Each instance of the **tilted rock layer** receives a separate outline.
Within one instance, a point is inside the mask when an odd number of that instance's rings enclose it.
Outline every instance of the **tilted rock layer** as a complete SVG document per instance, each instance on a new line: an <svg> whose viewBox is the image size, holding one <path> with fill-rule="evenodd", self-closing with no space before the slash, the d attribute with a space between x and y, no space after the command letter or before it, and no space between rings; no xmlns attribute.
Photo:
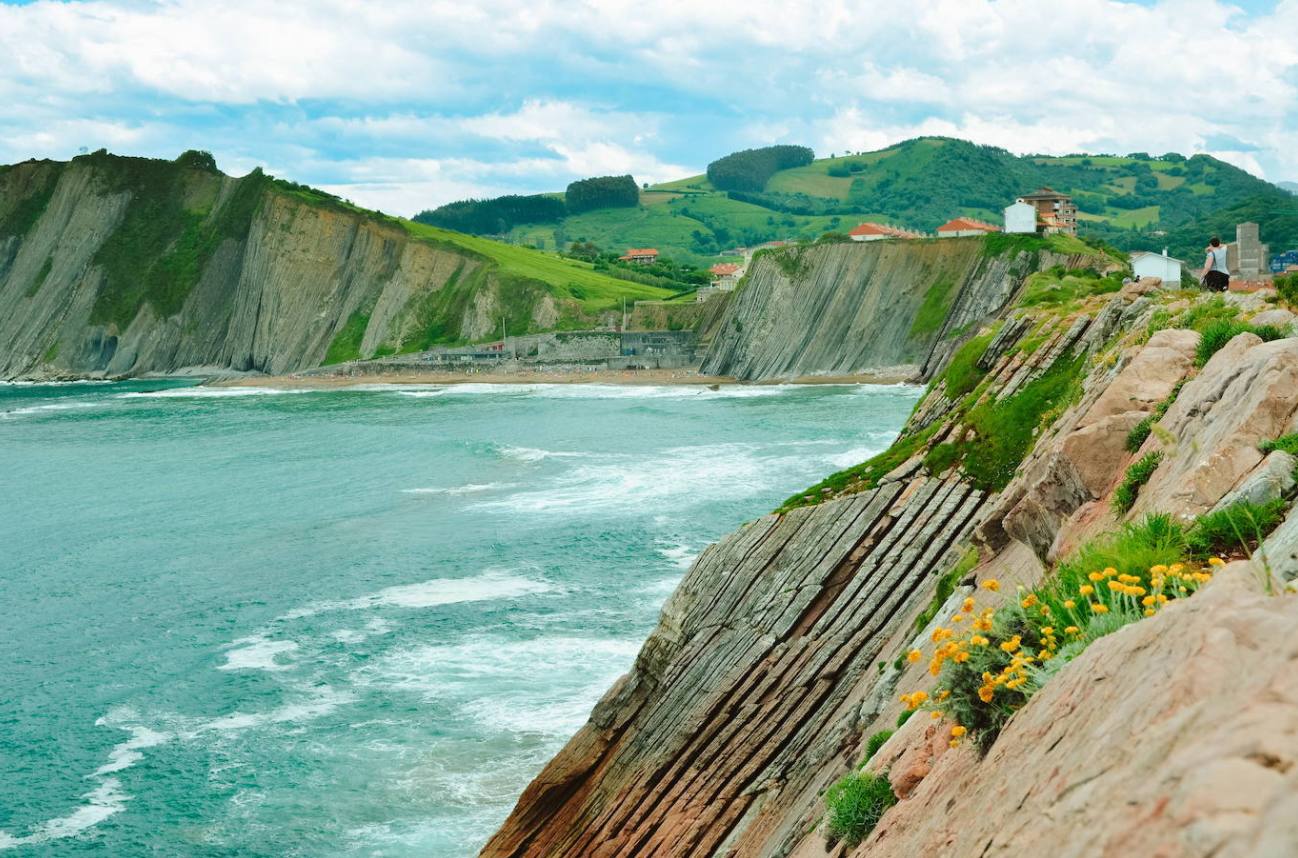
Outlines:
<svg viewBox="0 0 1298 858"><path fill-rule="evenodd" d="M463 246L414 236L394 219L357 209L326 195L270 179L258 171L237 179L219 173L212 164L194 160L158 161L97 153L68 162L34 161L0 168L0 378L126 375L183 370L256 370L279 373L321 365L335 342L334 359L364 357L432 342L483 339L497 333L507 309L511 331L552 328L562 315L581 320L580 306L550 294L544 283L501 274L494 261Z"/></svg>
<svg viewBox="0 0 1298 858"><path fill-rule="evenodd" d="M984 758L969 744L948 748L948 727L920 712L885 743L868 764L888 776L901 800L857 849L825 841L824 789L862 764L867 736L898 723L898 694L933 686L925 665L899 658L952 616L981 580L998 579L1005 598L1040 581L1052 560L1122 523L1109 501L1130 463L1156 449L1163 459L1127 519L1154 511L1197 516L1232 495L1268 499L1293 489L1292 456L1258 452L1259 442L1298 430L1297 338L1265 343L1243 333L1195 371L1196 332L1145 332L1155 306L1146 296L1120 295L1087 302L1078 313L1016 314L989 343L979 397L1010 396L1057 360L1087 358L1080 392L1043 432L1008 487L990 496L972 489L957 472L930 473L920 451L866 490L757 521L705 551L674 594L632 670L600 701L589 722L525 791L512 815L482 851L485 856L703 856L711 858L944 855L1189 856L1283 856L1298 854L1298 597L1281 595L1298 573L1298 515L1291 513L1253 561L1237 561L1196 596L1098 641L1059 673L1014 716ZM939 382L912 417L909 433L928 425L929 443L962 431ZM973 543L981 558L921 629L915 620L935 583ZM1147 417L1154 421L1143 450L1128 450L1127 432ZM1030 329L1039 332L1032 351L1017 353L1013 344Z"/></svg>

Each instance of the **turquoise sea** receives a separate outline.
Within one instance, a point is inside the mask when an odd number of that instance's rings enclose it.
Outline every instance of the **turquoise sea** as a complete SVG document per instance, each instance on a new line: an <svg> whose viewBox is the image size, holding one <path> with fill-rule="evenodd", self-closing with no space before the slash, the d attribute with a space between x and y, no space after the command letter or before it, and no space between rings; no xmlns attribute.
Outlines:
<svg viewBox="0 0 1298 858"><path fill-rule="evenodd" d="M189 387L170 382L0 387L0 855L226 856L473 856L534 774L585 719L596 699L630 664L667 596L700 548L833 470L861 461L889 444L920 394L912 387L694 387L525 386L383 387L308 392Z"/></svg>

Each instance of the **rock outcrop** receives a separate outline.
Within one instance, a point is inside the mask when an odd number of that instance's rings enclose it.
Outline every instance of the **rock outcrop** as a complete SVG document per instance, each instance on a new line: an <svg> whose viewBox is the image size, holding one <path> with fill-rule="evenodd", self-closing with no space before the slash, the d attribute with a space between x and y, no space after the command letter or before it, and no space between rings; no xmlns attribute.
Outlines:
<svg viewBox="0 0 1298 858"><path fill-rule="evenodd" d="M730 858L952 855L1274 856L1291 854L1298 842L1293 795L1298 794L1298 598L1277 595L1298 576L1298 512L1290 512L1252 561L1236 561L1194 597L1101 639L1056 674L1011 720L983 758L971 745L947 746L948 731L922 714L906 722L867 763L888 777L900 801L856 850L826 840L822 827L825 788L862 764L867 736L898 724L898 692L932 687L926 664L904 658L950 620L977 584L996 579L1005 597L1040 582L1050 563L1088 539L1147 511L1193 516L1238 499L1290 498L1295 487L1293 456L1258 451L1259 442L1298 430L1298 338L1263 343L1250 333L1236 338L1196 372L1197 333L1179 330L1146 333L1153 311L1177 296L1101 295L1066 312L1016 312L996 331L986 330L978 385L950 398L943 375L918 407L880 478L823 490L830 500L759 520L704 552L672 598L634 667L596 707L591 720L531 785L483 856L702 856ZM980 492L960 466L935 467L938 446L966 436L970 403L1007 402L1061 365L1074 366L1085 362L1079 393L1036 434L1033 449L1003 491ZM1154 449L1163 454L1129 515L1115 513L1110 498L1130 463ZM1131 453L1127 434L1140 422L1153 423L1143 450ZM956 562L980 545L976 568Z"/></svg>
<svg viewBox="0 0 1298 858"><path fill-rule="evenodd" d="M506 314L512 334L598 320L566 293L565 271L558 270L558 285L510 271L478 248L492 243L436 231L363 210L319 192L271 179L258 171L237 179L219 173L211 162L186 155L174 162L94 154L63 163L41 160L0 168L0 379L138 375L188 370L289 372L332 362L414 349L432 343L483 339L496 335Z"/></svg>
<svg viewBox="0 0 1298 858"><path fill-rule="evenodd" d="M1071 256L1046 251L1011 249L989 251L988 239L959 238L930 241L851 242L779 249L758 254L745 281L729 303L703 367L703 372L751 380L777 379L811 375L847 375L891 369L927 379L947 356L961 335L1000 313L1032 272L1053 266L1076 267L1096 263L1099 254Z"/></svg>

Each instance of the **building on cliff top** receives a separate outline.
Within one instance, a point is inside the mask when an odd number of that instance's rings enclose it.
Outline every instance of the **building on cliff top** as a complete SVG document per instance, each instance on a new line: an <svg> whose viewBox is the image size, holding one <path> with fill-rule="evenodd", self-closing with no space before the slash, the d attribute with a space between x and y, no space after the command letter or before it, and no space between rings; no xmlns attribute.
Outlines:
<svg viewBox="0 0 1298 858"><path fill-rule="evenodd" d="M1069 195L1057 192L1048 187L1043 187L1036 192L1023 195L1015 203L1025 203L1034 207L1037 214L1037 228L1046 234L1059 233L1076 235L1077 208Z"/></svg>
<svg viewBox="0 0 1298 858"><path fill-rule="evenodd" d="M893 238L910 239L923 237L921 233L887 225L870 222L860 224L849 231L848 235L855 241L870 241Z"/></svg>
<svg viewBox="0 0 1298 858"><path fill-rule="evenodd" d="M1181 274L1184 261L1168 256L1168 251L1165 247L1161 254L1148 251L1139 251L1131 254L1133 274L1137 279L1145 277L1156 277L1166 284L1179 284L1181 280Z"/></svg>
<svg viewBox="0 0 1298 858"><path fill-rule="evenodd" d="M1268 263L1269 247L1260 242L1259 225L1253 222L1243 222L1236 226L1236 241L1228 244L1228 262L1232 275L1246 279L1257 278L1271 273Z"/></svg>
<svg viewBox="0 0 1298 858"><path fill-rule="evenodd" d="M957 217L938 227L936 233L939 238L950 237L977 236L1000 231L999 227L971 218L963 217Z"/></svg>
<svg viewBox="0 0 1298 858"><path fill-rule="evenodd" d="M618 258L622 261L627 261L639 264L651 264L657 261L659 253L657 249L653 248L629 248L623 256Z"/></svg>

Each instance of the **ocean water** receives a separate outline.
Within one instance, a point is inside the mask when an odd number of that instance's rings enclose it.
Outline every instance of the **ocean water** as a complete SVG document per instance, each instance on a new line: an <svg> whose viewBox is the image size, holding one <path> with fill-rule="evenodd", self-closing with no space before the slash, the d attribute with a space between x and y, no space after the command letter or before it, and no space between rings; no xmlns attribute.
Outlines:
<svg viewBox="0 0 1298 858"><path fill-rule="evenodd" d="M699 549L833 470L862 460L888 445L919 395L911 387L685 387L539 386L375 387L311 392L196 388L161 382L0 387L0 854L155 856L473 856L535 773L585 720L592 705L631 662L671 591Z"/></svg>

